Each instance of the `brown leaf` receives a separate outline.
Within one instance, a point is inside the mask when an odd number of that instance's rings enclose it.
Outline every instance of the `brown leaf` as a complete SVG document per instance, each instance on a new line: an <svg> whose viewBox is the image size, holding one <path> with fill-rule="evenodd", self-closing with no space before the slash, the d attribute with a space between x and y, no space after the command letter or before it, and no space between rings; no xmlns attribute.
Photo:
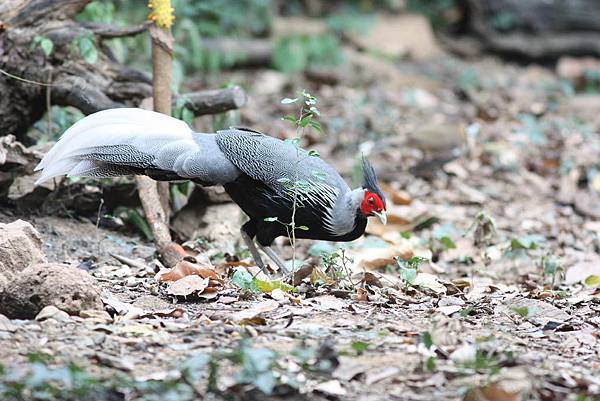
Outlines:
<svg viewBox="0 0 600 401"><path fill-rule="evenodd" d="M264 324L264 319L260 315L267 312L273 311L279 307L279 303L274 300L267 300L250 306L249 308L236 312L233 316L233 320L241 324L253 324L251 325Z"/></svg>
<svg viewBox="0 0 600 401"><path fill-rule="evenodd" d="M400 205L408 205L412 203L412 199L406 191L393 189L393 187L385 183L381 182L380 185L381 188L387 196L387 197L393 204Z"/></svg>
<svg viewBox="0 0 600 401"><path fill-rule="evenodd" d="M183 260L177 263L175 267L169 270L165 269L156 274L155 278L159 283L176 281L190 275L197 275L204 279L209 278L207 279L213 280L221 285L224 282L212 268L212 266L209 268L200 266L200 265ZM214 285L209 285L210 286L216 286Z"/></svg>
<svg viewBox="0 0 600 401"><path fill-rule="evenodd" d="M180 296L184 297L201 294L208 288L209 282L209 278L202 278L196 275L189 275L178 280L172 283L167 290L167 293L171 295Z"/></svg>
<svg viewBox="0 0 600 401"><path fill-rule="evenodd" d="M507 391L501 388L496 384L490 384L490 385L469 390L465 395L462 401L519 401L520 397L516 394Z"/></svg>
<svg viewBox="0 0 600 401"><path fill-rule="evenodd" d="M367 292L364 288L360 287L359 286L356 290L357 293L356 300L362 302L368 302L368 296Z"/></svg>

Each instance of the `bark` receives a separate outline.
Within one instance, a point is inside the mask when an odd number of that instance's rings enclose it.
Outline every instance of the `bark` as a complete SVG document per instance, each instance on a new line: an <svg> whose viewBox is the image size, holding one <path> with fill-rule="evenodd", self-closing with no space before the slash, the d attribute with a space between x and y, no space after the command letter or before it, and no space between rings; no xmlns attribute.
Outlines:
<svg viewBox="0 0 600 401"><path fill-rule="evenodd" d="M86 114L114 107L137 107L143 99L152 96L152 80L147 74L116 62L102 44L103 39L136 34L146 31L148 24L121 28L98 24L80 23L72 20L90 0L6 0L0 3L0 94L0 131L2 135L13 134L24 143L31 144L24 135L31 125L40 119L46 110L46 97L47 86L38 84L51 84L50 98L51 104L76 107ZM240 107L239 95L232 96L231 90L225 90L229 95L187 94L189 107L198 115L213 113L215 109L205 105L215 104L211 100L216 96L229 101L219 103L219 112L230 107ZM88 64L72 49L74 40L91 34L96 43L99 58L92 64ZM53 40L54 50L47 58L40 48L30 47L37 34ZM27 82L14 78L16 76L33 82ZM52 82L48 82L49 75L53 77ZM194 99L200 103L195 105Z"/></svg>
<svg viewBox="0 0 600 401"><path fill-rule="evenodd" d="M564 55L580 56L585 55L600 56L600 2L596 0L562 0L556 1L534 0L529 1L513 0L463 0L462 6L466 19L464 23L466 32L477 39L482 50L524 59L554 59ZM450 49L462 54L467 54L470 44L467 39L447 36L442 39ZM493 25L502 15L511 21L504 28Z"/></svg>

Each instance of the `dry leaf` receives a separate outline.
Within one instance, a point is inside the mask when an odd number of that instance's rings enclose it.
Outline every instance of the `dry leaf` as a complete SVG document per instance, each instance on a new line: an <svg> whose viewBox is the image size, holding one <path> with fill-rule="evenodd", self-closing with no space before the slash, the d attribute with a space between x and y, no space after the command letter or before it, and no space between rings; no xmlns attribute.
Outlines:
<svg viewBox="0 0 600 401"><path fill-rule="evenodd" d="M342 396L347 394L346 390L342 386L338 380L329 380L331 381L324 382L317 385L314 390L328 395L335 396Z"/></svg>
<svg viewBox="0 0 600 401"><path fill-rule="evenodd" d="M189 275L178 280L174 282L168 287L167 292L170 295L186 297L194 295L198 295L202 293L209 285L210 280L196 275Z"/></svg>
<svg viewBox="0 0 600 401"><path fill-rule="evenodd" d="M406 238L402 243L382 248L366 248L353 250L348 252L348 256L354 260L351 270L355 272L361 272L364 270L376 270L395 263L395 257L399 257L402 259L408 259L414 256L413 246Z"/></svg>
<svg viewBox="0 0 600 401"><path fill-rule="evenodd" d="M178 263L173 269L164 269L158 272L155 277L156 281L160 283L169 282L174 282L187 276L194 275L200 276L202 278L207 278L218 281L221 285L224 282L220 279L217 273L213 270L211 265L209 268L200 266L200 265L183 260Z"/></svg>
<svg viewBox="0 0 600 401"><path fill-rule="evenodd" d="M368 296L367 292L364 288L360 287L359 286L356 290L357 293L356 300L360 302L368 302Z"/></svg>
<svg viewBox="0 0 600 401"><path fill-rule="evenodd" d="M463 401L519 401L520 397L516 394L507 391L502 389L496 384L491 384L485 387L475 388L470 390L464 395Z"/></svg>
<svg viewBox="0 0 600 401"><path fill-rule="evenodd" d="M408 205L412 203L412 199L410 195L406 191L400 190L396 190L386 183L380 182L380 186L383 191L386 195L386 198L394 204L397 205Z"/></svg>
<svg viewBox="0 0 600 401"><path fill-rule="evenodd" d="M266 300L252 305L247 309L236 312L233 316L234 321L240 324L257 324L262 318L259 317L260 314L272 311L279 307L279 303L274 300Z"/></svg>

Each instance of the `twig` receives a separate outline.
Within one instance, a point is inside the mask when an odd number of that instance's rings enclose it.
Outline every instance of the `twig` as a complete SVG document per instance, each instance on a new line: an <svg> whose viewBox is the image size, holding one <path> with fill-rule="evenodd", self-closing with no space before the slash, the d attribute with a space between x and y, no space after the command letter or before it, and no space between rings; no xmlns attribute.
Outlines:
<svg viewBox="0 0 600 401"><path fill-rule="evenodd" d="M110 25L97 23L87 22L82 24L86 28L90 30L95 34L103 38L117 38L122 37L133 36L141 33L147 30L152 23L148 22L136 26L124 27L117 27Z"/></svg>
<svg viewBox="0 0 600 401"><path fill-rule="evenodd" d="M55 86L54 84L40 82L23 78L10 73L4 70L0 69L0 73L10 78L23 82L36 85L48 87Z"/></svg>
<svg viewBox="0 0 600 401"><path fill-rule="evenodd" d="M128 258L124 256L112 253L109 252L109 255L118 261L128 266L141 269L144 270L148 270L149 268L146 264L142 263L130 258Z"/></svg>

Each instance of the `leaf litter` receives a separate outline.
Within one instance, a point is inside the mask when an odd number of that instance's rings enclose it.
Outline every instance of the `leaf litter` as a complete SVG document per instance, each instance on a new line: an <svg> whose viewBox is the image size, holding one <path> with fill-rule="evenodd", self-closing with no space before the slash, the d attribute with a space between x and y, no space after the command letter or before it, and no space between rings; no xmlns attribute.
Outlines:
<svg viewBox="0 0 600 401"><path fill-rule="evenodd" d="M339 127L327 127L337 150L320 143L318 152L350 177L353 144L365 142L364 131L372 132L369 149L388 199L388 226L369 223L368 236L351 244L302 243L297 251L306 262L293 278L267 277L251 264L247 255L219 255L220 250L199 250L193 260L185 260L172 269L159 270L147 245L131 246L132 236L65 219L41 216L30 218L48 240L48 255L56 260L96 257L90 271L102 285L105 310L85 311L60 323L53 308L39 321L10 320L0 315L0 362L28 375L27 353L38 352L53 359L47 370L75 361L107 381L118 372L129 372L139 387L162 384L185 400L186 394L231 397L248 394L258 400L274 395L316 399L429 399L507 401L518 400L591 400L600 396L598 351L600 335L598 273L599 247L597 158L599 121L591 120L582 124L560 110L574 100L554 88L558 81L552 71L538 67L512 66L490 59L466 63L456 59L441 63L427 75L439 77L438 85L421 89L419 81L394 91L375 82L370 90L351 82L319 88L319 100L326 113L343 117ZM281 109L265 96L257 95L254 102L241 112L243 121L259 130L285 133L283 126L271 127ZM430 147L428 135L459 131L459 120L470 136L451 160L437 163L439 149ZM407 101L410 90L427 94L427 108ZM472 90L460 72L468 70L481 77L477 91ZM53 231L73 230L63 237L86 239L77 246L62 242ZM559 108L545 107L543 114L531 110L533 104L545 104L558 98ZM425 67L406 61L398 70ZM289 259L284 239L277 249ZM145 296L153 299L148 305L136 301ZM249 92L261 82L248 80ZM107 249L95 245L99 234ZM438 121L424 128L422 121ZM2 221L13 218L0 212ZM553 83L540 88L540 81Z"/></svg>

